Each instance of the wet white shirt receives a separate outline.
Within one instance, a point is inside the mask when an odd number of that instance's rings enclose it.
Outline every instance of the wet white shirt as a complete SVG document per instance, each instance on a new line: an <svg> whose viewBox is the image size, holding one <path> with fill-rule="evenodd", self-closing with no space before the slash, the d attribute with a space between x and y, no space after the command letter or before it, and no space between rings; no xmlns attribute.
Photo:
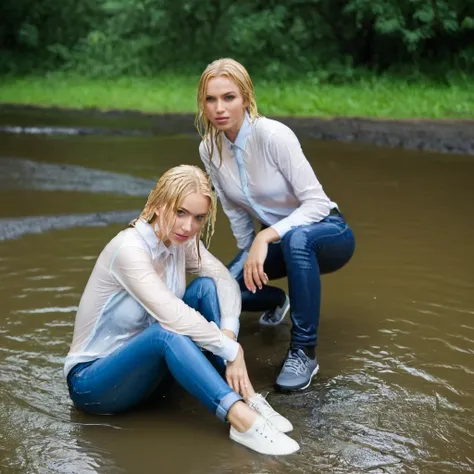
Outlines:
<svg viewBox="0 0 474 474"><path fill-rule="evenodd" d="M238 344L223 334L220 329L229 329L238 335L241 297L238 285L225 266L200 243L201 262L199 263L195 239L182 245L171 244L168 248L158 240L152 226L143 220L138 220L135 226L122 231L108 243L98 258L81 299L76 317L73 339L70 351L65 360L64 371L65 377L75 364L94 360L109 354L157 320L167 330L188 336L199 346L227 360L234 361L238 350ZM186 272L211 277L216 285L221 315L221 328L212 322L208 322L203 316L182 301L186 287Z"/></svg>
<svg viewBox="0 0 474 474"><path fill-rule="evenodd" d="M331 201L325 193L305 155L297 138L290 128L280 122L263 117L260 117L251 122L247 113L236 140L233 144L222 133L222 166L219 167L220 160L218 150L214 147L212 159L208 156L206 144L202 141L199 148L201 158L207 171L211 178L223 208L230 221L231 227L240 249L249 249L255 235L252 217L273 228L281 238L293 227L319 222L326 217L337 204Z"/></svg>

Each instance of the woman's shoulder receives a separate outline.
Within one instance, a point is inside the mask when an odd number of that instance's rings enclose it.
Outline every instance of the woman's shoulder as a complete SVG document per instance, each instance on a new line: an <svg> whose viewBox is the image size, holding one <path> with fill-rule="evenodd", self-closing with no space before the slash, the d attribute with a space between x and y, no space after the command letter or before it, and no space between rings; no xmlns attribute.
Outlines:
<svg viewBox="0 0 474 474"><path fill-rule="evenodd" d="M264 143L268 143L272 142L276 139L280 139L286 137L295 137L295 135L291 128L279 121L274 119L270 119L266 117L260 117L254 121L254 133L257 140Z"/></svg>
<svg viewBox="0 0 474 474"><path fill-rule="evenodd" d="M119 253L124 254L133 253L137 251L144 251L151 254L150 249L150 243L133 225L122 230L109 242L106 248L115 254Z"/></svg>
<svg viewBox="0 0 474 474"><path fill-rule="evenodd" d="M199 148L199 153L202 164L203 163L206 173L210 173L212 166L213 162L213 158L215 154L215 147L210 147L208 138L203 138L200 143ZM209 155L212 153L212 156Z"/></svg>
<svg viewBox="0 0 474 474"><path fill-rule="evenodd" d="M133 256L134 252L139 251L147 250L146 244L139 237L135 228L127 228L118 232L104 247L97 259L97 262L106 266L107 267L118 258L122 259L129 255Z"/></svg>

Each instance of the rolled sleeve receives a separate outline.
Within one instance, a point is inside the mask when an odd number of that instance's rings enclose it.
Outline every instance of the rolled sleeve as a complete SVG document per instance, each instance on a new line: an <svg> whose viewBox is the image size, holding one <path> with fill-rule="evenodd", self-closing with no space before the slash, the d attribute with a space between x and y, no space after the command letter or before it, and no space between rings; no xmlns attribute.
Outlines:
<svg viewBox="0 0 474 474"><path fill-rule="evenodd" d="M221 319L220 329L223 330L228 330L233 332L236 336L237 337L239 333L240 327L240 323L238 319L232 318L224 318L226 319Z"/></svg>
<svg viewBox="0 0 474 474"><path fill-rule="evenodd" d="M239 343L224 335L222 335L222 343L220 348L213 351L214 354L221 357L225 360L230 361L234 361L237 356L239 348Z"/></svg>

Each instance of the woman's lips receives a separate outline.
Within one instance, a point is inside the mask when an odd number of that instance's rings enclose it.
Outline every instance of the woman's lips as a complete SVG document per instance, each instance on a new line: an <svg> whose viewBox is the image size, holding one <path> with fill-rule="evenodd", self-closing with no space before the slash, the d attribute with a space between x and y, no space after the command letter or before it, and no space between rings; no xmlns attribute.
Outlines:
<svg viewBox="0 0 474 474"><path fill-rule="evenodd" d="M181 234L175 233L176 238L180 240L186 240L190 237L188 236L183 235Z"/></svg>

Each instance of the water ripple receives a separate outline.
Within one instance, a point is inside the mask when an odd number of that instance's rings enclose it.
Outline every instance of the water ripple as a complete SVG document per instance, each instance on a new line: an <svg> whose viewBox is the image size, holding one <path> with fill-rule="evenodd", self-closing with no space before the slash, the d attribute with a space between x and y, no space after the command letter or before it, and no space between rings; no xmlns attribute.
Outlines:
<svg viewBox="0 0 474 474"><path fill-rule="evenodd" d="M35 308L31 309L19 310L14 311L14 313L19 314L33 314L56 313L64 313L75 312L78 310L78 306L70 306L66 307L53 307Z"/></svg>

